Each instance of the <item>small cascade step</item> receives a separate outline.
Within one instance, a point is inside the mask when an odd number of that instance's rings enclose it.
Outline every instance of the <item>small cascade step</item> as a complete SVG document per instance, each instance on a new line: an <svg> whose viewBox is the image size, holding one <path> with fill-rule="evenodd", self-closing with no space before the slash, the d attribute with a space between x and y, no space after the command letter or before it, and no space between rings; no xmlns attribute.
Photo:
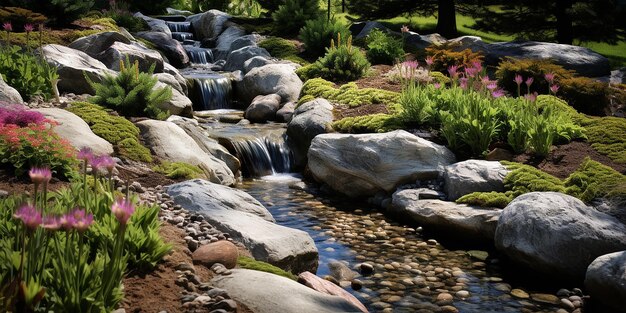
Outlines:
<svg viewBox="0 0 626 313"><path fill-rule="evenodd" d="M187 53L192 64L210 64L214 60L212 51L210 49L202 48L190 45L185 45L183 46Z"/></svg>
<svg viewBox="0 0 626 313"><path fill-rule="evenodd" d="M196 109L199 110L231 109L232 89L231 79L218 74L213 73L211 74L193 74L184 76L188 79L192 81L194 86L192 96L192 100Z"/></svg>
<svg viewBox="0 0 626 313"><path fill-rule="evenodd" d="M166 21L166 23L169 28L171 32L188 32L188 33L192 32L191 27L191 23L189 22L180 22Z"/></svg>
<svg viewBox="0 0 626 313"><path fill-rule="evenodd" d="M194 38L194 37L193 33L187 32L172 32L172 38L179 41L184 43L187 40L193 40Z"/></svg>
<svg viewBox="0 0 626 313"><path fill-rule="evenodd" d="M282 136L265 136L267 137L247 138L231 138L230 143L234 149L237 157L240 161L243 175L247 177L259 177L268 175L272 175L280 173L289 173L291 170L292 158L291 153L286 144Z"/></svg>

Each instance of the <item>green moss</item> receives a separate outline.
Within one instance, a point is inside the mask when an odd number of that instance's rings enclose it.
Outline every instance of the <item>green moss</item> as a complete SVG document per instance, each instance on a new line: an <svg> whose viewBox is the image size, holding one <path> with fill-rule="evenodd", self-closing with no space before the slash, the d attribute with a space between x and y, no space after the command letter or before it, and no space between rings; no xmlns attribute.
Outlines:
<svg viewBox="0 0 626 313"><path fill-rule="evenodd" d="M385 132L403 128L403 125L401 119L394 115L380 113L378 114L367 115L352 117L347 117L333 123L332 128L338 132L351 133Z"/></svg>
<svg viewBox="0 0 626 313"><path fill-rule="evenodd" d="M190 179L197 178L203 175L203 171L197 166L193 165L182 162L163 162L163 163L153 168L154 171L164 174L166 177L174 179Z"/></svg>
<svg viewBox="0 0 626 313"><path fill-rule="evenodd" d="M81 117L90 127L94 133L116 146L120 154L130 159L145 162L152 162L150 151L139 143L139 129L131 122L123 117L110 114L110 111L106 110L100 106L89 103L81 102L77 102L72 104L67 110Z"/></svg>
<svg viewBox="0 0 626 313"><path fill-rule="evenodd" d="M440 83L442 85L450 84L451 83L451 79L441 72L437 71L432 71L428 74L433 78L434 82Z"/></svg>
<svg viewBox="0 0 626 313"><path fill-rule="evenodd" d="M372 88L365 88L361 89L353 82L345 84L338 88L335 88L333 83L320 78L309 79L304 85L301 92L301 96L305 96L320 97L328 100L334 102L347 105L351 107L356 107L367 104L385 104L392 111L396 109L400 94L395 92Z"/></svg>
<svg viewBox="0 0 626 313"><path fill-rule="evenodd" d="M626 119L615 117L588 118L581 118L580 123L586 130L587 140L595 150L609 157L616 163L626 163Z"/></svg>
<svg viewBox="0 0 626 313"><path fill-rule="evenodd" d="M298 55L299 51L296 45L291 41L278 37L270 37L258 43L259 47L266 49L273 57L274 57L291 61L298 64L305 65L309 63Z"/></svg>
<svg viewBox="0 0 626 313"><path fill-rule="evenodd" d="M490 207L503 208L510 203L513 199L511 194L507 194L502 192L474 192L463 196L456 200L457 204L458 203L473 205L484 207Z"/></svg>
<svg viewBox="0 0 626 313"><path fill-rule="evenodd" d="M586 203L596 198L603 197L626 199L626 177L613 169L600 163L587 158L574 173L573 173L563 182L567 189L567 193L580 199Z"/></svg>
<svg viewBox="0 0 626 313"><path fill-rule="evenodd" d="M297 280L297 277L293 274L285 271L277 267L272 265L265 262L259 261L249 257L241 256L238 259L238 266L241 268L260 271L270 273L288 278L293 280Z"/></svg>

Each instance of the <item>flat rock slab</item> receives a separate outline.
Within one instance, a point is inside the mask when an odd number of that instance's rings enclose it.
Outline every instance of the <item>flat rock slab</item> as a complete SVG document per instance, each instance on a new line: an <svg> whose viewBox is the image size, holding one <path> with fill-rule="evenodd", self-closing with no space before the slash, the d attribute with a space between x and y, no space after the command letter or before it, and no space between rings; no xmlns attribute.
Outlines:
<svg viewBox="0 0 626 313"><path fill-rule="evenodd" d="M314 290L287 278L259 271L240 269L234 269L229 276L217 276L211 281L212 285L227 291L229 296L245 305L256 313L329 313L352 312L361 312L361 309L341 297L325 294Z"/></svg>
<svg viewBox="0 0 626 313"><path fill-rule="evenodd" d="M366 307L355 297L351 294L339 286L327 280L321 278L309 272L302 272L298 277L298 281L304 285L315 290L326 294L338 296L343 298L357 307L361 310L361 312L367 313L368 311Z"/></svg>

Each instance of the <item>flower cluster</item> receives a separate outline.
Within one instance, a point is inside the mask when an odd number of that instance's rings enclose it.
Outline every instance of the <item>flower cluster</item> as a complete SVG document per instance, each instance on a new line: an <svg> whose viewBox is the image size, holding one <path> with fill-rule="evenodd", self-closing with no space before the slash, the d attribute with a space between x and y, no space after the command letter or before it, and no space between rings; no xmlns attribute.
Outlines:
<svg viewBox="0 0 626 313"><path fill-rule="evenodd" d="M44 115L39 112L32 110L27 110L24 106L4 103L0 103L0 125L10 124L19 126L20 127L25 127L30 124L34 124L41 125L45 123L51 123L51 121L45 118Z"/></svg>
<svg viewBox="0 0 626 313"><path fill-rule="evenodd" d="M494 98L498 98L506 95L503 89L498 88L497 82L489 79L485 72L481 62L479 61L472 61L471 66L467 66L462 69L456 65L449 66L447 70L449 75L455 84L458 82L460 88L465 89L472 89L480 92L484 92L490 95ZM428 57L425 62L429 64ZM433 62L431 58L430 62Z"/></svg>
<svg viewBox="0 0 626 313"><path fill-rule="evenodd" d="M386 75L391 81L396 82L401 82L405 83L414 81L417 82L429 82L433 79L430 75L428 70L423 68L419 67L417 61L404 61L404 62L396 64L393 69L389 71Z"/></svg>
<svg viewBox="0 0 626 313"><path fill-rule="evenodd" d="M77 155L78 159L83 161L85 165L91 166L93 172L96 172L101 169L106 169L110 175L113 171L116 164L115 160L111 157L107 155L94 155L90 148L85 147L80 150Z"/></svg>
<svg viewBox="0 0 626 313"><path fill-rule="evenodd" d="M535 101L539 93L535 92L531 93L530 88L534 81L534 77L529 77L525 80L520 74L516 74L513 80L517 84L517 89L518 97L521 97L521 86L523 82L527 86L527 91L523 98L531 101ZM551 94L555 95L561 87L555 83L555 73L547 73L543 76L549 84L549 90Z"/></svg>

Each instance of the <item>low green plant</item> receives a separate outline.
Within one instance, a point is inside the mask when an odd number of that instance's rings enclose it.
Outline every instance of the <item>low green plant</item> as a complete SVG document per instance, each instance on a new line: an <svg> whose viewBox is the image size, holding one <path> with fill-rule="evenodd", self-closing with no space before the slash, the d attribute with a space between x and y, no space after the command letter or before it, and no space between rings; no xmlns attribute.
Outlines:
<svg viewBox="0 0 626 313"><path fill-rule="evenodd" d="M337 121L332 124L333 129L339 132L346 133L368 133L375 132L382 133L404 128L404 121L396 115L379 113L377 114L366 115L351 117L346 117Z"/></svg>
<svg viewBox="0 0 626 313"><path fill-rule="evenodd" d="M364 76L370 68L370 64L361 51L357 48L352 46L352 37L350 36L346 43L342 43L340 34L337 36L337 46L332 39L330 48L328 48L325 56L317 60L308 70L308 74L326 79L335 82L344 82L356 80Z"/></svg>
<svg viewBox="0 0 626 313"><path fill-rule="evenodd" d="M244 256L239 256L237 263L240 268L248 269L253 270L265 272L281 276L293 280L297 280L297 277L293 274L268 263L256 260L252 258Z"/></svg>
<svg viewBox="0 0 626 313"><path fill-rule="evenodd" d="M120 71L118 75L106 75L101 83L95 83L87 76L85 76L95 91L95 96L90 99L91 102L115 110L122 115L128 117L134 117L145 116L157 119L164 119L169 116L169 112L162 109L159 107L172 97L172 91L170 86L154 89L158 79L152 75L154 70L155 64L152 65L148 72L139 72L139 65L137 61L131 66L128 58L125 62L120 62Z"/></svg>
<svg viewBox="0 0 626 313"><path fill-rule="evenodd" d="M340 36L343 38L347 38L350 34L349 29L339 20L333 17L329 20L324 16L319 16L318 18L307 21L301 30L299 36L303 43L307 53L314 57L319 57L324 55L327 48L329 47L331 40Z"/></svg>
<svg viewBox="0 0 626 313"><path fill-rule="evenodd" d="M297 34L304 25L305 25L306 21L314 19L320 15L321 11L317 0L285 0L272 15L275 25L275 29L276 33L291 35Z"/></svg>
<svg viewBox="0 0 626 313"><path fill-rule="evenodd" d="M612 168L592 160L588 156L575 172L568 176L564 181L567 193L578 198L587 203L598 198L606 197L623 201L626 200L626 176L618 172Z"/></svg>
<svg viewBox="0 0 626 313"><path fill-rule="evenodd" d="M24 49L18 46L8 45L6 46L0 46L0 74L5 82L17 90L24 99L28 100L35 96L41 96L45 99L48 100L54 96L56 91L56 83L59 79L55 68L51 66L43 59L39 56L34 55L29 48Z"/></svg>
<svg viewBox="0 0 626 313"><path fill-rule="evenodd" d="M87 123L95 134L101 137L114 145L119 154L133 160L147 162L152 162L152 157L148 148L144 147L139 141L139 129L131 122L124 117L115 115L103 108L94 104L83 102L76 102L66 109L77 115Z"/></svg>
<svg viewBox="0 0 626 313"><path fill-rule="evenodd" d="M296 63L301 64L307 64L307 61L298 56L299 52L297 47L293 42L283 38L277 37L269 37L258 43L259 47L266 49L272 56L277 58L289 60Z"/></svg>
<svg viewBox="0 0 626 313"><path fill-rule="evenodd" d="M387 64L391 65L400 60L404 57L405 52L403 48L403 44L402 39L395 38L388 34L378 29L374 29L367 35L366 40L367 50L366 55L369 61L374 64Z"/></svg>
<svg viewBox="0 0 626 313"><path fill-rule="evenodd" d="M435 99L436 96L440 91L432 85L421 86L416 83L409 83L403 90L399 99L399 103L402 108L402 116L406 122L421 125L427 123L433 117L437 103Z"/></svg>
<svg viewBox="0 0 626 313"><path fill-rule="evenodd" d="M368 104L385 104L389 109L393 110L397 105L400 95L399 93L380 89L370 88L360 88L354 83L347 83L336 89L333 83L322 78L314 78L305 82L302 88L299 104L306 102L319 97L338 103L347 105L351 107L355 107Z"/></svg>
<svg viewBox="0 0 626 313"><path fill-rule="evenodd" d="M197 166L182 162L169 162L165 161L160 164L154 167L153 170L160 173L164 174L166 177L174 179L190 179L197 178L202 176L204 172Z"/></svg>

